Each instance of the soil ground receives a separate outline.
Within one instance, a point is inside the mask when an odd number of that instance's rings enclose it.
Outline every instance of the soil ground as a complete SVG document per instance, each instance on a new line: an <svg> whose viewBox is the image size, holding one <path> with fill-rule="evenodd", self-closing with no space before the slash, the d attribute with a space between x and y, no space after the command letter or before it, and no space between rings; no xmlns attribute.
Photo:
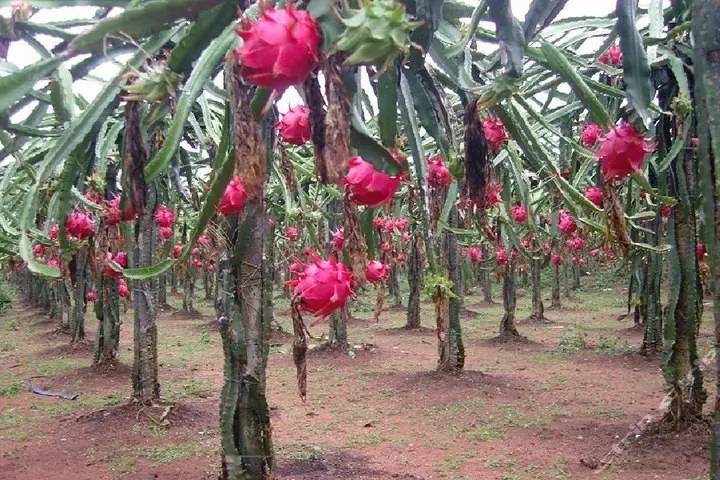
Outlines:
<svg viewBox="0 0 720 480"><path fill-rule="evenodd" d="M387 309L377 325L361 318L371 318L373 291L357 302L349 332L354 354L318 351L308 356L308 399L303 403L297 395L290 336L278 335L271 348L268 391L280 478L298 480L359 479L450 480L628 479L707 480L708 432L700 426L689 431L642 435L612 466L598 473L590 468L641 418L656 411L665 391L658 358L646 358L636 353L643 333L631 328L631 320L617 321L624 310L625 293L621 288L594 288L574 293L561 310L547 310L548 324L518 324L527 342L509 343L492 341L502 314L500 305L483 305L479 296L466 296L463 324L467 371L457 377L435 373L436 347L431 304L423 305L423 330L404 331L404 309ZM70 348L66 336L53 334L55 322L16 301L14 308L0 317L0 480L214 479L218 469L218 393L222 384L222 348L209 303L197 302L201 315L194 317L163 312L158 319L161 392L165 401L175 406L161 423L164 406L140 411L128 403L132 339L132 316L124 315L119 366L101 372L91 368L95 320L87 313L88 344ZM29 385L78 394L76 401L40 396L26 391ZM701 354L710 349L711 310L708 305L702 331ZM529 294L521 294L517 318L527 318ZM328 327L322 322L310 329L318 338Z"/></svg>

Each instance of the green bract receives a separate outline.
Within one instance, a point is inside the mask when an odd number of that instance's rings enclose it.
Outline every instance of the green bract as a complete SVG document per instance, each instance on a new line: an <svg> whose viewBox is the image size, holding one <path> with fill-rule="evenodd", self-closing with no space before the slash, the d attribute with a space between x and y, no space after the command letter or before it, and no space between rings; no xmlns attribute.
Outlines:
<svg viewBox="0 0 720 480"><path fill-rule="evenodd" d="M135 83L124 87L130 94L125 96L125 100L138 101L145 101L152 105L153 113L150 120L154 121L161 116L161 108L168 104L169 99L175 97L177 89L182 79L182 76L171 70L163 63L151 66L147 72L143 72Z"/></svg>
<svg viewBox="0 0 720 480"><path fill-rule="evenodd" d="M454 283L449 278L443 275L433 274L428 274L425 280L424 292L427 296L434 301L440 298L452 299L457 297L452 291Z"/></svg>
<svg viewBox="0 0 720 480"><path fill-rule="evenodd" d="M341 20L346 27L337 45L338 49L349 54L346 62L351 65L360 64L373 64L378 66L380 70L385 70L394 60L400 52L406 52L410 45L408 34L423 22L410 21L405 13L405 6L392 0L373 0L366 3L361 9L349 10L353 16Z"/></svg>

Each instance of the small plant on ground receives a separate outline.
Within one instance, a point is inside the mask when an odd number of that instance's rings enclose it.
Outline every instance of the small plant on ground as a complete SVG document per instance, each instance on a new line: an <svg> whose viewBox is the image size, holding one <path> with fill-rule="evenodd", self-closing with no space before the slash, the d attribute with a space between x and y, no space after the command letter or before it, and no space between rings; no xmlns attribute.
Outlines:
<svg viewBox="0 0 720 480"><path fill-rule="evenodd" d="M15 318L8 318L3 321L3 325L6 330L11 331L17 331L19 330L17 322Z"/></svg>
<svg viewBox="0 0 720 480"><path fill-rule="evenodd" d="M0 340L0 352L8 352L15 351L17 348L17 343L13 341L2 339L4 340Z"/></svg>
<svg viewBox="0 0 720 480"><path fill-rule="evenodd" d="M621 355L636 351L636 347L627 340L626 339L622 340L616 337L601 335L598 340L598 343L594 350L599 353L602 353L610 355Z"/></svg>
<svg viewBox="0 0 720 480"><path fill-rule="evenodd" d="M557 349L558 353L575 353L583 349L587 348L586 333L578 331L571 326L561 339Z"/></svg>
<svg viewBox="0 0 720 480"><path fill-rule="evenodd" d="M23 390L23 386L22 382L18 380L9 384L0 386L0 397L9 397L15 395L19 393Z"/></svg>
<svg viewBox="0 0 720 480"><path fill-rule="evenodd" d="M317 446L298 442L292 442L278 447L277 451L279 456L290 459L303 461L322 460L324 454L323 449Z"/></svg>
<svg viewBox="0 0 720 480"><path fill-rule="evenodd" d="M180 384L172 384L168 386L166 395L167 395L168 400L175 401L185 398L200 398L205 397L212 387L209 381L203 379L199 380L194 379Z"/></svg>
<svg viewBox="0 0 720 480"><path fill-rule="evenodd" d="M10 309L11 305L11 297L10 293L4 285L0 282L0 313Z"/></svg>
<svg viewBox="0 0 720 480"><path fill-rule="evenodd" d="M368 435L360 436L349 436L344 445L349 448L371 445L377 445L385 442L384 438L378 434L373 433Z"/></svg>

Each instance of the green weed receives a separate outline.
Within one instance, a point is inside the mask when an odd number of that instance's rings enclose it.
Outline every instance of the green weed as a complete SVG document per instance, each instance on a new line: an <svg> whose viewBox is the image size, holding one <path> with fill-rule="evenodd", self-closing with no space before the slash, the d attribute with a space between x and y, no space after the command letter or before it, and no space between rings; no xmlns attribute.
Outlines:
<svg viewBox="0 0 720 480"><path fill-rule="evenodd" d="M502 439L506 436L505 432L500 429L497 425L492 424L488 424L481 427L472 429L465 432L467 436L475 440L482 441L490 441L496 439Z"/></svg>
<svg viewBox="0 0 720 480"><path fill-rule="evenodd" d="M560 353L575 353L588 347L586 339L587 335L583 332L579 332L575 329L571 327L562 337L556 351Z"/></svg>
<svg viewBox="0 0 720 480"><path fill-rule="evenodd" d="M368 435L360 436L351 436L346 439L345 446L348 448L371 445L375 445L383 443L386 441L382 436L373 433Z"/></svg>
<svg viewBox="0 0 720 480"><path fill-rule="evenodd" d="M16 351L17 349L17 343L11 340L4 339L0 341L0 352L7 352Z"/></svg>
<svg viewBox="0 0 720 480"><path fill-rule="evenodd" d="M627 340L625 339L621 341L620 338L601 335L598 340L598 343L594 350L599 353L610 355L622 355L636 351L636 347Z"/></svg>
<svg viewBox="0 0 720 480"><path fill-rule="evenodd" d="M53 417L68 414L76 411L82 409L84 405L80 402L76 401L61 401L61 403L57 403L42 405L33 405L31 408L40 412L45 416Z"/></svg>
<svg viewBox="0 0 720 480"><path fill-rule="evenodd" d="M18 380L8 384L0 386L0 397L9 397L17 394L24 390L23 383Z"/></svg>
<svg viewBox="0 0 720 480"><path fill-rule="evenodd" d="M590 412L592 415L609 418L619 418L624 416L624 411L619 408L604 408L600 407Z"/></svg>
<svg viewBox="0 0 720 480"><path fill-rule="evenodd" d="M426 412L431 416L435 418L442 417L442 419L453 418L466 414L469 412L476 412L484 403L482 399L476 398L468 400L441 405L432 406L426 408Z"/></svg>
<svg viewBox="0 0 720 480"><path fill-rule="evenodd" d="M16 429L23 427L34 427L38 423L34 420L16 412L15 409L9 409L7 410L0 411L0 438L3 438L6 434L10 435L14 432L5 432L5 430Z"/></svg>
<svg viewBox="0 0 720 480"><path fill-rule="evenodd" d="M502 420L502 424L507 427L531 428L532 427L546 427L550 425L552 417L557 415L557 408L554 404L548 408L538 409L531 406L525 406L518 408L511 406L504 406L499 409L499 413ZM535 415L528 412L542 412L544 413Z"/></svg>
<svg viewBox="0 0 720 480"><path fill-rule="evenodd" d="M189 445L179 445L159 446L140 449L140 453L149 459L153 464L161 464L170 463L186 457L194 455L195 451Z"/></svg>
<svg viewBox="0 0 720 480"><path fill-rule="evenodd" d="M290 459L306 461L313 460L322 460L324 453L320 447L299 442L294 442L279 446L277 449L278 456Z"/></svg>
<svg viewBox="0 0 720 480"><path fill-rule="evenodd" d="M165 394L168 400L175 401L185 398L202 398L208 395L212 387L211 383L207 380L196 380L194 379L187 382L179 384L171 384L166 387L166 392Z"/></svg>
<svg viewBox="0 0 720 480"><path fill-rule="evenodd" d="M467 462L471 457L468 451L460 454L448 454L444 459L444 466L446 470L456 470L462 468Z"/></svg>
<svg viewBox="0 0 720 480"><path fill-rule="evenodd" d="M209 345L213 342L212 338L210 334L207 330L203 330L201 333L200 338L200 343L205 345Z"/></svg>
<svg viewBox="0 0 720 480"><path fill-rule="evenodd" d="M26 371L41 375L52 375L64 372L73 369L79 368L85 365L86 360L70 359L62 359L34 360L26 367Z"/></svg>
<svg viewBox="0 0 720 480"><path fill-rule="evenodd" d="M16 318L8 318L2 323L4 323L3 327L7 330L14 331L18 331L19 329Z"/></svg>

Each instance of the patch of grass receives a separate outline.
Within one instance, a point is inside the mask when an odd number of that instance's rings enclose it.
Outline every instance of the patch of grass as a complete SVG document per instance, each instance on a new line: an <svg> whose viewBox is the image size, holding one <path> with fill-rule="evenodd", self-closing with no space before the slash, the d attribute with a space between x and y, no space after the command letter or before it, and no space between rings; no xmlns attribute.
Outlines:
<svg viewBox="0 0 720 480"><path fill-rule="evenodd" d="M571 478L571 475L566 465L556 463L537 473L533 478L533 480L567 480Z"/></svg>
<svg viewBox="0 0 720 480"><path fill-rule="evenodd" d="M502 469L504 470L497 478L501 480L523 480L530 477L519 476L517 464L515 462L503 459L493 459L485 462L485 468ZM525 473L532 473L536 467L530 466L525 469Z"/></svg>
<svg viewBox="0 0 720 480"><path fill-rule="evenodd" d="M432 406L426 408L427 413L434 418L440 418L442 422L447 418L453 418L466 415L469 413L476 412L484 403L482 399L477 398L473 399L440 405Z"/></svg>
<svg viewBox="0 0 720 480"><path fill-rule="evenodd" d="M351 423L354 421L359 421L367 418L365 410L359 410L352 408L353 406L348 403L345 403L342 405L330 407L329 410L337 420L340 420L347 423Z"/></svg>
<svg viewBox="0 0 720 480"><path fill-rule="evenodd" d="M464 455L460 455L450 454L445 457L444 460L445 465L448 469L455 470L461 468L467 461L468 456Z"/></svg>
<svg viewBox="0 0 720 480"><path fill-rule="evenodd" d="M139 435L144 436L157 438L162 437L168 437L169 429L164 425L159 425L151 422L149 423L135 423L132 427L132 432Z"/></svg>
<svg viewBox="0 0 720 480"><path fill-rule="evenodd" d="M371 445L375 445L383 443L386 441L383 437L377 434L373 433L368 435L351 436L347 438L345 443L345 447L350 448Z"/></svg>
<svg viewBox="0 0 720 480"><path fill-rule="evenodd" d="M464 477L450 476L451 472L461 469L465 465L469 459L473 457L473 453L465 451L467 452L446 454L443 460L443 465L441 469L442 473L447 477L452 478L462 478Z"/></svg>
<svg viewBox="0 0 720 480"><path fill-rule="evenodd" d="M504 472L499 478L499 480L521 480L521 478L517 472L513 470L509 470L511 471Z"/></svg>
<svg viewBox="0 0 720 480"><path fill-rule="evenodd" d="M207 380L198 380L194 379L183 383L179 383L169 384L166 388L165 396L171 401L176 401L185 398L201 398L207 395L213 385Z"/></svg>
<svg viewBox="0 0 720 480"><path fill-rule="evenodd" d="M529 465L524 468L525 473L531 474L537 471L538 469L539 468L535 465Z"/></svg>
<svg viewBox="0 0 720 480"><path fill-rule="evenodd" d="M187 359L185 364L202 365L207 365L207 356L203 355L198 355L198 353L208 353L215 342L210 332L205 330L199 334L190 336L184 335L169 335L161 344L159 350L165 352L169 353L173 356L184 360ZM163 364L168 362L163 359ZM179 365L183 367L188 365Z"/></svg>
<svg viewBox="0 0 720 480"><path fill-rule="evenodd" d="M281 345L271 345L269 350L269 354L271 355L280 354L287 354L291 353L293 347L289 344L283 344Z"/></svg>
<svg viewBox="0 0 720 480"><path fill-rule="evenodd" d="M521 428L546 427L550 425L552 417L557 415L557 407L554 405L546 407L541 410L531 405L525 405L521 407L509 406L502 406L489 415L485 415L488 421L478 426L468 429L463 430L463 434L474 440L482 442L505 438L507 434L506 428Z"/></svg>
<svg viewBox="0 0 720 480"><path fill-rule="evenodd" d="M367 397L365 393L363 392L357 392L355 393L351 393L347 396L346 401L353 404L361 404L361 405L367 402Z"/></svg>
<svg viewBox="0 0 720 480"><path fill-rule="evenodd" d="M330 422L326 423L311 423L309 426L305 427L308 433L316 434L320 435L321 434L325 434L336 430L340 427L334 422Z"/></svg>
<svg viewBox="0 0 720 480"><path fill-rule="evenodd" d="M484 466L487 468L504 468L513 467L514 469L515 464L514 462L501 458L497 458L495 459L489 459L485 461Z"/></svg>
<svg viewBox="0 0 720 480"><path fill-rule="evenodd" d="M557 413L557 407L554 405L540 409L531 405L527 405L520 408L509 406L503 406L498 410L504 426L511 427L527 428L536 427L546 427L551 424L551 420ZM531 412L538 412L537 414L529 413Z"/></svg>
<svg viewBox="0 0 720 480"><path fill-rule="evenodd" d="M111 462L110 469L116 476L117 479L133 473L134 472L137 461L136 457L128 453L121 453L123 452L110 456Z"/></svg>
<svg viewBox="0 0 720 480"><path fill-rule="evenodd" d="M353 304L351 309L353 314L360 313L364 314L373 313L375 309L374 302L370 301L363 296L360 296Z"/></svg>
<svg viewBox="0 0 720 480"><path fill-rule="evenodd" d="M12 300L11 293L15 290L12 290L5 285L0 283L0 312L2 312L10 309L12 305Z"/></svg>
<svg viewBox="0 0 720 480"><path fill-rule="evenodd" d="M118 391L103 395L92 400L102 406L112 406L120 404L126 399L126 392L123 390L118 390Z"/></svg>
<svg viewBox="0 0 720 480"><path fill-rule="evenodd" d="M205 345L209 345L213 343L213 340L210 334L207 330L203 330L200 335L200 343Z"/></svg>
<svg viewBox="0 0 720 480"><path fill-rule="evenodd" d="M592 415L597 416L608 418L619 418L624 416L624 411L619 408L610 408L600 407L595 409L590 412Z"/></svg>
<svg viewBox="0 0 720 480"><path fill-rule="evenodd" d="M44 415L52 417L69 414L81 409L84 407L83 403L76 400L77 401L62 401L53 404L33 405L31 408L40 412Z"/></svg>
<svg viewBox="0 0 720 480"><path fill-rule="evenodd" d="M637 348L626 339L622 340L616 337L607 336L601 335L598 340L598 343L594 349L595 352L611 355L622 355L635 351Z"/></svg>
<svg viewBox="0 0 720 480"><path fill-rule="evenodd" d="M46 435L42 432L35 431L31 432L19 430L12 430L0 434L0 439L6 438L7 439L19 442L24 442L33 440L37 440L42 438Z"/></svg>
<svg viewBox="0 0 720 480"><path fill-rule="evenodd" d="M186 368L188 364L188 360L183 355L178 357L170 358L164 358L161 363L163 367L176 368Z"/></svg>
<svg viewBox="0 0 720 480"><path fill-rule="evenodd" d="M490 441L496 439L502 439L506 437L505 432L500 429L497 425L493 424L488 424L480 427L469 430L464 433L471 438L478 441Z"/></svg>
<svg viewBox="0 0 720 480"><path fill-rule="evenodd" d="M18 331L19 329L16 318L6 318L3 322L3 327L5 330L14 331Z"/></svg>
<svg viewBox="0 0 720 480"><path fill-rule="evenodd" d="M540 389L543 391L547 391L552 390L558 388L562 386L566 383L567 379L558 377L553 377L542 381L539 384Z"/></svg>
<svg viewBox="0 0 720 480"><path fill-rule="evenodd" d="M16 412L14 408L0 411L0 439L14 439L22 431L18 430L24 427L34 427L38 424L36 421L21 414Z"/></svg>
<svg viewBox="0 0 720 480"><path fill-rule="evenodd" d="M0 352L9 352L16 351L17 349L17 343L13 341L5 339L1 340L0 341Z"/></svg>
<svg viewBox="0 0 720 480"><path fill-rule="evenodd" d="M190 397L197 397L208 391L211 387L210 381L204 380L191 380L191 381L182 385L183 392Z"/></svg>
<svg viewBox="0 0 720 480"><path fill-rule="evenodd" d="M282 445L277 448L277 452L278 456L290 459L303 461L318 460L322 460L324 453L321 447L310 445L300 442L294 442Z"/></svg>
<svg viewBox="0 0 720 480"><path fill-rule="evenodd" d="M88 465L103 464L108 464L110 470L116 479L124 478L134 472L138 456L136 452L127 448L115 448L109 451L99 452L93 447L86 449L83 455Z"/></svg>
<svg viewBox="0 0 720 480"><path fill-rule="evenodd" d="M583 349L587 348L587 341L586 339L587 335L583 332L579 332L574 328L571 327L562 337L557 348L557 352L566 354L571 353L575 353Z"/></svg>
<svg viewBox="0 0 720 480"><path fill-rule="evenodd" d="M425 446L432 448L436 448L442 450L449 450L451 446L453 446L452 442L448 440L437 441L429 437L424 440Z"/></svg>
<svg viewBox="0 0 720 480"><path fill-rule="evenodd" d="M380 394L386 397L392 397L396 395L396 393L394 389L390 388L385 388L379 391Z"/></svg>
<svg viewBox="0 0 720 480"><path fill-rule="evenodd" d="M77 399L73 401L58 401L58 403L50 404L33 405L30 408L38 411L48 416L56 416L68 414L87 408L97 408L117 405L123 402L126 398L126 394L124 390L118 390L118 391L95 396L81 396Z"/></svg>
<svg viewBox="0 0 720 480"><path fill-rule="evenodd" d="M0 397L9 397L17 394L24 390L24 387L22 382L18 380L14 381L14 382L0 386Z"/></svg>
<svg viewBox="0 0 720 480"><path fill-rule="evenodd" d="M138 450L140 454L148 458L153 463L157 465L162 464L170 463L186 457L195 455L196 451L192 445L193 444L187 444L183 445L174 445L162 446L144 447Z"/></svg>
<svg viewBox="0 0 720 480"><path fill-rule="evenodd" d="M35 360L28 364L25 370L40 375L51 375L82 367L86 364L86 360L70 359L65 359L61 358L59 359Z"/></svg>
<svg viewBox="0 0 720 480"><path fill-rule="evenodd" d="M537 365L552 364L556 364L564 361L565 354L560 353L556 350L551 351L533 352L527 355L528 361L533 363Z"/></svg>

